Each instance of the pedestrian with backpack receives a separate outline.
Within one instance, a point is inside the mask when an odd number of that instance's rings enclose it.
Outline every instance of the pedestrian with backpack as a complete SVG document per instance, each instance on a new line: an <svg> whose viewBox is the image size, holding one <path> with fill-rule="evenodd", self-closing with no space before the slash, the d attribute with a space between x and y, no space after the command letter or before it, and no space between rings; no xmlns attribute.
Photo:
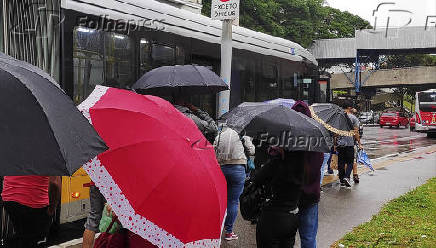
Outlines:
<svg viewBox="0 0 436 248"><path fill-rule="evenodd" d="M280 152L280 156L275 156L268 160L263 167L259 169L255 176L255 184L260 185L268 185L271 189L271 196L269 201L262 209L256 229L256 239L258 248L266 248L273 247L286 248L293 247L295 240L295 236L299 225L298 212L299 212L298 205L302 192L302 188L304 179L304 156L305 152L293 152L285 151L281 148L278 148Z"/></svg>
<svg viewBox="0 0 436 248"><path fill-rule="evenodd" d="M255 153L255 148L250 137L246 136L240 137L236 131L223 124L222 129L216 138L214 144L217 158L227 182L227 214L224 225L225 231L225 239L229 241L238 239L238 237L233 231L233 226L238 214L238 208L240 195L242 194L246 177L247 155L252 157Z"/></svg>

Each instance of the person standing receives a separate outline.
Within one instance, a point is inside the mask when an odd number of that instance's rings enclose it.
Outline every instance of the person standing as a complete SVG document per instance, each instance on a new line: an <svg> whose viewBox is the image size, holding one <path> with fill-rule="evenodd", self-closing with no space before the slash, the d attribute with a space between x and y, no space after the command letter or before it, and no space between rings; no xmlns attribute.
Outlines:
<svg viewBox="0 0 436 248"><path fill-rule="evenodd" d="M99 190L92 181L91 183L90 188L90 211L87 218L86 222L84 226L85 230L84 229L83 237L82 248L93 248L94 246L95 234L99 232L99 226L106 200Z"/></svg>
<svg viewBox="0 0 436 248"><path fill-rule="evenodd" d="M9 214L15 233L11 240L10 247L22 248L37 247L39 242L44 240L48 234L50 223L50 218L49 214L54 207L50 206L49 193L49 187L50 181L57 182L59 177L37 176L4 176L2 198L6 212ZM55 207L56 203L52 203Z"/></svg>
<svg viewBox="0 0 436 248"><path fill-rule="evenodd" d="M299 225L298 229L300 237L301 247L304 248L316 248L316 239L318 228L318 204L320 200L320 194L321 190L320 185L322 182L325 170L325 166L328 162L331 153L307 152L304 155L304 179L302 189L302 194L298 206L300 211L298 215L299 221ZM311 117L311 113L307 104L301 101L297 101L292 108L296 111L304 114L309 117Z"/></svg>
<svg viewBox="0 0 436 248"><path fill-rule="evenodd" d="M336 141L338 156L338 166L339 176L341 187L351 188L350 178L353 167L355 157L355 153L354 146L356 141L360 150L362 147L360 139L359 130L360 124L358 118L352 114L353 108L351 101L346 101L343 106L344 110L351 121L354 130L354 137L350 136L339 136Z"/></svg>
<svg viewBox="0 0 436 248"><path fill-rule="evenodd" d="M216 137L218 132L218 128L213 118L206 112L185 101L183 97L177 97L173 106L182 113L189 118L194 121L198 128L203 134L210 143L213 143Z"/></svg>
<svg viewBox="0 0 436 248"><path fill-rule="evenodd" d="M279 147L280 151L278 156L272 157L263 167L259 169L255 176L254 181L256 185L264 185L272 190L272 196L270 200L262 210L256 228L256 240L258 248L268 248L273 247L277 244L279 248L286 248L293 247L295 240L295 236L299 225L298 214L299 210L298 205L302 192L302 188L304 175L304 152L288 152Z"/></svg>
<svg viewBox="0 0 436 248"><path fill-rule="evenodd" d="M216 156L227 182L227 214L224 225L225 231L225 238L228 242L239 238L233 231L233 226L237 216L240 195L242 194L246 177L246 169L247 159L246 154L252 157L255 153L255 148L250 137L246 136L240 137L236 131L224 125L223 128L216 138L214 144L216 151Z"/></svg>

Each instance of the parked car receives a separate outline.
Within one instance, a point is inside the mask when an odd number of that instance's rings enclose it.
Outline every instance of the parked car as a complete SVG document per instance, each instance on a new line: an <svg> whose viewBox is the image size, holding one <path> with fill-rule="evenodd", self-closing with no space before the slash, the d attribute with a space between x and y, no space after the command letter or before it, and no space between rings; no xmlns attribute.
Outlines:
<svg viewBox="0 0 436 248"><path fill-rule="evenodd" d="M382 128L385 126L400 128L398 127L403 126L407 129L409 125L409 121L404 112L385 112L381 115L380 120L380 128Z"/></svg>
<svg viewBox="0 0 436 248"><path fill-rule="evenodd" d="M409 121L409 123L410 131L414 131L415 129L415 124L416 122L415 117L411 117Z"/></svg>
<svg viewBox="0 0 436 248"><path fill-rule="evenodd" d="M371 112L362 112L359 117L359 121L363 124L369 124L374 123L374 114L371 110Z"/></svg>

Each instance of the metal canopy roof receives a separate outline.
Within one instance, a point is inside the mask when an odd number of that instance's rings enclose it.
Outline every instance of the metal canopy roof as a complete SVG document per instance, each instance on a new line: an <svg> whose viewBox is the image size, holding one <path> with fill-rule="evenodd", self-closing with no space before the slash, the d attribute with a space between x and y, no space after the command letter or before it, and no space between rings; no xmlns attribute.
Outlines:
<svg viewBox="0 0 436 248"><path fill-rule="evenodd" d="M348 59L355 58L358 50L364 53L389 54L413 52L422 53L429 53L436 52L436 27L404 27L400 28L380 29L374 30L373 29L359 30L355 31L355 38L341 39L334 39L316 40L313 44L310 50L317 59L327 60L340 59Z"/></svg>
<svg viewBox="0 0 436 248"><path fill-rule="evenodd" d="M62 8L69 9L92 15L100 15L115 20L134 20L139 22L145 20L158 20L164 27L163 31L176 34L181 36L193 38L216 44L221 43L221 21L213 20L207 17L152 0L62 0ZM300 45L288 40L253 31L239 26L233 26L233 48L246 50L265 55L277 57L292 61L302 61L316 65L318 64L314 56Z"/></svg>

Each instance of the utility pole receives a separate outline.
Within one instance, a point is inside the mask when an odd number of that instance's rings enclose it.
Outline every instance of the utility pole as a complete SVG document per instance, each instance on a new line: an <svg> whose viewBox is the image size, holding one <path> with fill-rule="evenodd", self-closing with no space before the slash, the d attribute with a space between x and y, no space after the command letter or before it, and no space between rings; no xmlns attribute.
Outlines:
<svg viewBox="0 0 436 248"><path fill-rule="evenodd" d="M232 38L233 20L239 18L239 10L240 0L212 0L211 11L211 18L217 20L222 20L221 52L221 68L220 75L223 80L230 88L231 84L232 58ZM218 93L217 98L217 118L229 111L230 101L230 89L222 92Z"/></svg>

